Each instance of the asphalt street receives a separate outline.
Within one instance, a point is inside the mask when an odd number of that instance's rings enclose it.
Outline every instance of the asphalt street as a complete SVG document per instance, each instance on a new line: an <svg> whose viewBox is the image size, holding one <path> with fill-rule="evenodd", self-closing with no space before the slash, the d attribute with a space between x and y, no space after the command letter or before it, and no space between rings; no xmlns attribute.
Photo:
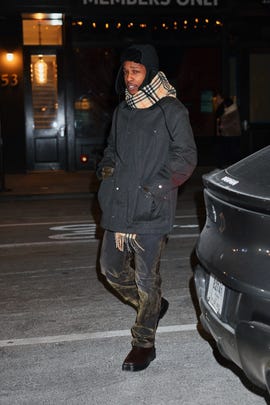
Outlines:
<svg viewBox="0 0 270 405"><path fill-rule="evenodd" d="M180 194L175 225L162 257L161 268L163 283L163 294L170 302L169 311L159 324L156 343L157 357L146 370L137 373L123 372L121 368L122 362L130 349L130 329L135 318L134 310L120 301L109 290L99 272L98 259L102 233L97 224L99 216L95 197L50 199L0 200L1 219L0 224L0 360L0 405L74 404L109 405L145 404L150 405L231 405L236 404L255 405L270 403L266 395L251 384L239 369L219 355L213 341L202 329L198 321L198 309L192 278L192 269L195 261L194 246L204 219L204 211L202 199L202 187L199 183L191 187L188 183Z"/></svg>

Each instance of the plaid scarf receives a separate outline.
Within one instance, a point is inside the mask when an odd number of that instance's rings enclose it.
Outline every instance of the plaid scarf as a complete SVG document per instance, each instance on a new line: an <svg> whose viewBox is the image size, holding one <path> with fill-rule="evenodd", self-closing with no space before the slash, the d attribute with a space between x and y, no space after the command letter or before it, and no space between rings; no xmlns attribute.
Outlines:
<svg viewBox="0 0 270 405"><path fill-rule="evenodd" d="M125 99L130 108L135 108L142 109L151 107L153 105L158 101L163 98L168 96L172 97L176 97L176 92L175 88L171 85L163 72L159 71L155 77L154 77L150 83L145 86L134 95L130 94L126 88L125 93Z"/></svg>

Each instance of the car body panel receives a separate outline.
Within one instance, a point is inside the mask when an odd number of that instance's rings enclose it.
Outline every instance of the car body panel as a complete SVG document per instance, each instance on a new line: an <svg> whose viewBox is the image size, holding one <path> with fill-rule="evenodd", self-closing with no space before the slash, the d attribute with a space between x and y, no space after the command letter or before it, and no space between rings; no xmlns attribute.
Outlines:
<svg viewBox="0 0 270 405"><path fill-rule="evenodd" d="M202 264L226 284L235 289L239 289L239 282L243 291L264 295L270 298L270 279L269 274L264 270L268 267L270 272L270 215L263 214L242 208L223 201L212 194L207 190L204 190L207 214L206 223L199 237L197 244L197 254Z"/></svg>
<svg viewBox="0 0 270 405"><path fill-rule="evenodd" d="M216 170L203 176L206 220L196 244L196 251L199 262L194 271L195 286L201 310L201 322L204 328L212 334L221 353L242 368L250 380L259 386L270 390L270 207L270 145L224 170Z"/></svg>
<svg viewBox="0 0 270 405"><path fill-rule="evenodd" d="M260 212L270 213L270 146L267 147L251 155L229 167L223 170L215 170L211 173L204 175L203 180L205 187L213 192L217 196L221 196L225 200L245 208L254 210Z"/></svg>

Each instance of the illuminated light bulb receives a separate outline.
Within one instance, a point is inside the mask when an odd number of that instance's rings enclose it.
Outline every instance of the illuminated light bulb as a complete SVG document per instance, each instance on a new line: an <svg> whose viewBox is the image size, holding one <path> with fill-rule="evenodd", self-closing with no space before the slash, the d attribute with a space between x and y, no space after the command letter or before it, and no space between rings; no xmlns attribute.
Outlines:
<svg viewBox="0 0 270 405"><path fill-rule="evenodd" d="M87 154L82 154L81 153L80 158L81 163L88 163L89 159L89 155Z"/></svg>
<svg viewBox="0 0 270 405"><path fill-rule="evenodd" d="M12 53L7 53L6 56L7 61L10 62L14 60L14 54Z"/></svg>
<svg viewBox="0 0 270 405"><path fill-rule="evenodd" d="M34 65L34 73L35 79L38 84L46 84L47 82L47 74L48 68L47 64L43 59L41 55L38 60Z"/></svg>

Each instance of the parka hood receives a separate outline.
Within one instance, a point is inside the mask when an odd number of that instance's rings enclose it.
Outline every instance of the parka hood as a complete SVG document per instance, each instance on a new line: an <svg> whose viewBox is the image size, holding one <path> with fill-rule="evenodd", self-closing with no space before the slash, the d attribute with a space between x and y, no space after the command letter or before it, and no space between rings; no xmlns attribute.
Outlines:
<svg viewBox="0 0 270 405"><path fill-rule="evenodd" d="M150 83L153 78L157 73L159 69L159 59L157 53L155 49L152 45L146 44L134 44L126 49L122 54L120 58L121 65L118 72L116 79L115 88L117 94L123 93L126 88L123 75L123 63L126 61L131 61L142 64L146 67L147 73L144 81L141 86L141 88Z"/></svg>

